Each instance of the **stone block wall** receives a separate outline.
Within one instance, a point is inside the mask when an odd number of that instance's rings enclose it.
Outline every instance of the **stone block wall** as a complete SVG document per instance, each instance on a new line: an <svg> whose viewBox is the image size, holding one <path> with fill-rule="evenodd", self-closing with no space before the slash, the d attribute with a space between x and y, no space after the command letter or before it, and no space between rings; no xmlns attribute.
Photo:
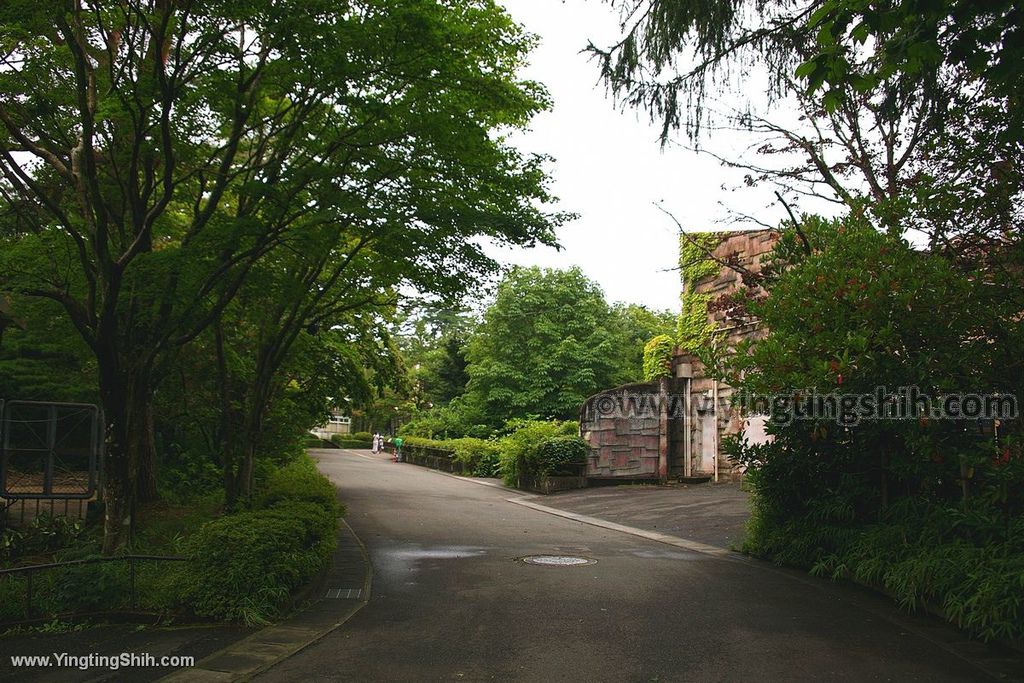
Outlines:
<svg viewBox="0 0 1024 683"><path fill-rule="evenodd" d="M690 383L690 413L687 421L690 439L690 473L714 474L716 470L721 478L734 478L740 474L721 452L721 439L730 434L746 434L753 438L764 438L759 425L751 425L746 417L728 408L733 388L707 377L703 364L692 354L677 349L673 362L673 369L688 363L693 368ZM740 269L724 268L695 282L694 293L711 295L708 318L716 330L713 343L727 354L733 352L741 341L762 339L766 333L765 329L742 314L740 308L714 304L744 287ZM721 240L712 253L716 260L734 264L751 273L760 273L780 235L772 229L749 232L717 233ZM683 473L685 466L681 448L676 448L670 464L672 476ZM763 294L765 290L747 285L753 295ZM717 404L713 400L717 392Z"/></svg>

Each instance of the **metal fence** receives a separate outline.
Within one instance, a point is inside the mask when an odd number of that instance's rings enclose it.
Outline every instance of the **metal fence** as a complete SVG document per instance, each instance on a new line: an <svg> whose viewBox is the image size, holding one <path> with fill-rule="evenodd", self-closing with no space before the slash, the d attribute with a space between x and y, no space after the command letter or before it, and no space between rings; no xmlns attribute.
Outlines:
<svg viewBox="0 0 1024 683"><path fill-rule="evenodd" d="M25 576L24 603L24 619L28 621L45 616L57 616L53 614L35 614L33 609L34 587L36 575L43 572L62 570L77 566L111 563L128 563L128 609L133 610L137 608L137 592L136 588L137 564L141 562L185 562L188 558L177 556L142 555L125 555L114 557L100 557L4 569L0 570L0 583L21 576Z"/></svg>

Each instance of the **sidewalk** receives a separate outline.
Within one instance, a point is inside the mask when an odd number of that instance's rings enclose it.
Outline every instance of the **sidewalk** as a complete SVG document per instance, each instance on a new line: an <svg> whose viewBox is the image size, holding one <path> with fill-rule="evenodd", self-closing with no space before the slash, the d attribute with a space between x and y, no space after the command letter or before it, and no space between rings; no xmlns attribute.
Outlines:
<svg viewBox="0 0 1024 683"><path fill-rule="evenodd" d="M341 523L338 535L338 546L333 555L331 567L313 588L313 595L318 597L314 603L282 622L272 625L236 642L198 662L195 667L181 669L159 680L170 682L191 683L195 682L247 680L313 644L343 624L369 601L372 574L368 558L361 543L347 524Z"/></svg>
<svg viewBox="0 0 1024 683"><path fill-rule="evenodd" d="M736 549L742 541L744 526L749 516L749 494L741 490L737 483L659 486L647 485L627 485L595 487L540 497L535 501L546 506L619 524L670 535L724 549Z"/></svg>
<svg viewBox="0 0 1024 683"><path fill-rule="evenodd" d="M339 626L369 600L370 568L362 546L346 523L341 522L338 532L338 543L330 567L308 591L314 602L284 621L261 629L229 625L161 627L127 624L105 625L59 634L29 634L0 637L0 683L31 681L79 683L112 680L145 683L157 680L190 682L197 681L228 681L251 677L318 640ZM123 653L153 656L157 661L166 656L193 657L196 665L176 670L158 667L136 668L126 666L115 671L97 666L86 670L58 665L12 668L10 656L52 656L63 653L82 658L92 654L115 658Z"/></svg>
<svg viewBox="0 0 1024 683"><path fill-rule="evenodd" d="M229 625L159 627L130 624L108 624L66 633L54 634L35 633L0 637L0 682L53 681L72 683L115 679L132 683L153 681L168 673L167 668L122 668L114 672L107 668L98 667L85 670L74 668L58 668L55 661L51 667L13 668L10 656L52 656L65 653L77 657L85 657L91 654L118 656L124 653L140 655L149 654L158 660L166 656L191 656L198 660L250 633L255 629Z"/></svg>

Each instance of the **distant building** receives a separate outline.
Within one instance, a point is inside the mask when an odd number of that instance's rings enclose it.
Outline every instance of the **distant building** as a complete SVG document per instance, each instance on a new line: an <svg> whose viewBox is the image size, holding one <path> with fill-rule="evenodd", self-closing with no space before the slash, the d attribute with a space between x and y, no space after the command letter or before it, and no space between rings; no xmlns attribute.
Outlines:
<svg viewBox="0 0 1024 683"><path fill-rule="evenodd" d="M311 430L311 433L319 438L329 440L334 434L347 434L351 433L351 417L344 415L338 410L333 409L327 423Z"/></svg>

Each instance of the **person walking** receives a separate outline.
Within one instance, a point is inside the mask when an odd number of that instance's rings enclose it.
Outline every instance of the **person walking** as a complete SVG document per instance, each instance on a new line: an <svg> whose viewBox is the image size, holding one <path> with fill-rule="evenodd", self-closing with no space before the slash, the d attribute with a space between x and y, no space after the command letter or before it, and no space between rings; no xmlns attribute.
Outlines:
<svg viewBox="0 0 1024 683"><path fill-rule="evenodd" d="M395 448L395 453L394 462L402 462L402 456L401 449L404 442L404 438L397 436L393 439L393 443Z"/></svg>

